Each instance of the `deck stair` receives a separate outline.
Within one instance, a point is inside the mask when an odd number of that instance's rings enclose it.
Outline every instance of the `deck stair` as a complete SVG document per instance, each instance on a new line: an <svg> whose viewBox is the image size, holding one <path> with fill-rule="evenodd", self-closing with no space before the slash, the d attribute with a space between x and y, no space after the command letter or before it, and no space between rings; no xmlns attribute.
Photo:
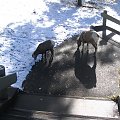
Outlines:
<svg viewBox="0 0 120 120"><path fill-rule="evenodd" d="M0 117L0 120L119 120L118 107L116 103L112 101L108 100L92 99L88 99L68 97L62 96L63 97L53 96L42 96L35 94L19 93L13 105L9 107L10 108L5 111L4 111Z"/></svg>

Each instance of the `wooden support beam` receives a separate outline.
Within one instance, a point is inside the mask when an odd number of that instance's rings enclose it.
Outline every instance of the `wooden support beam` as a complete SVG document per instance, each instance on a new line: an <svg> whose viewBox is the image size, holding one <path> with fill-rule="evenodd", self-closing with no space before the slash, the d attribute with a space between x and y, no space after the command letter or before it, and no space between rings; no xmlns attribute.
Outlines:
<svg viewBox="0 0 120 120"><path fill-rule="evenodd" d="M103 17L103 27L105 28L102 33L102 37L105 41L106 37L106 21L107 21L105 17ZM107 10L106 12L105 10L103 14L107 14Z"/></svg>
<svg viewBox="0 0 120 120"><path fill-rule="evenodd" d="M120 25L120 20L118 20L115 18L107 14L107 13L106 9L103 13L101 13L102 18L103 16L103 25L99 26L92 26L89 28L93 29L98 32L98 31L102 31L102 36L103 40L107 42L109 39L110 39L116 34L120 35L120 34L119 30L116 30L106 25L107 20L109 20L119 25ZM108 34L107 36L106 31L107 30L108 30L112 32L113 33Z"/></svg>
<svg viewBox="0 0 120 120"><path fill-rule="evenodd" d="M106 29L112 31L112 32L117 34L120 35L120 32L110 27L106 26Z"/></svg>
<svg viewBox="0 0 120 120"><path fill-rule="evenodd" d="M118 20L115 18L107 14L107 11L103 11L105 12L101 13L101 16L105 19L107 19L119 25L120 25L120 20Z"/></svg>
<svg viewBox="0 0 120 120"><path fill-rule="evenodd" d="M78 6L82 6L82 0L78 0Z"/></svg>
<svg viewBox="0 0 120 120"><path fill-rule="evenodd" d="M103 25L99 25L101 26L90 26L90 29L92 29L96 31L96 32L103 31L105 29Z"/></svg>
<svg viewBox="0 0 120 120"><path fill-rule="evenodd" d="M17 76L15 72L14 74L12 74L2 77L0 77L0 91L3 90L3 89L8 87L17 81Z"/></svg>
<svg viewBox="0 0 120 120"><path fill-rule="evenodd" d="M2 65L0 65L0 77L6 76L5 75L5 67Z"/></svg>
<svg viewBox="0 0 120 120"><path fill-rule="evenodd" d="M112 38L115 34L116 33L111 32L113 33L111 33L107 35L106 34L106 39L105 40L107 41Z"/></svg>
<svg viewBox="0 0 120 120"><path fill-rule="evenodd" d="M8 99L8 87L9 87L14 83L17 81L17 77L16 73L13 74L1 77L0 78L0 100Z"/></svg>

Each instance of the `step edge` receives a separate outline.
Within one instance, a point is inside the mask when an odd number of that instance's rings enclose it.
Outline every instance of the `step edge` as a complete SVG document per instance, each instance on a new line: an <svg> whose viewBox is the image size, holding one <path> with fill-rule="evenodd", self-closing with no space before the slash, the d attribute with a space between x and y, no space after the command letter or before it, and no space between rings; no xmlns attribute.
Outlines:
<svg viewBox="0 0 120 120"><path fill-rule="evenodd" d="M80 115L68 114L64 113L66 114L62 113L53 112L45 111L39 111L31 110L23 109L15 108L13 109L18 111L22 112L20 111L24 112L28 112L34 115L33 116L33 117L29 117L32 118L36 118L34 116L37 114L37 115L41 114L50 115L59 116L70 117L83 118L89 118L93 119L97 118L105 120L104 119L106 120L107 119L113 120L117 120L120 119L120 117L116 118L118 117L106 117L92 116L88 116Z"/></svg>

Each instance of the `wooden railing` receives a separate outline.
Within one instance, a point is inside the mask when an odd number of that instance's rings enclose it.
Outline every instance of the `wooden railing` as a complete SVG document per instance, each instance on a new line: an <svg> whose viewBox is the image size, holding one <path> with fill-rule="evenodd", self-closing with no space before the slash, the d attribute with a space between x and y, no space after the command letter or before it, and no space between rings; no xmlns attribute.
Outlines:
<svg viewBox="0 0 120 120"><path fill-rule="evenodd" d="M8 87L9 87L17 81L17 74L15 73L9 75L5 75L5 67L1 65L0 66L0 100L8 99Z"/></svg>
<svg viewBox="0 0 120 120"><path fill-rule="evenodd" d="M5 113L8 108L15 103L15 101L19 92L19 89L17 88L13 88L11 85L15 83L17 80L17 74L15 73L9 75L5 75L5 67L1 65L0 66L0 116L4 113Z"/></svg>
<svg viewBox="0 0 120 120"><path fill-rule="evenodd" d="M117 19L107 14L107 11L103 11L105 12L101 13L101 15L103 18L103 25L99 26L91 26L91 28L97 31L102 31L102 36L103 40L107 41L111 38L116 34L120 35L120 30L113 29L112 27L109 26L111 25L107 26L107 20L111 21L119 25L120 25L120 20ZM107 30L111 31L111 33L107 35L106 33L106 29Z"/></svg>

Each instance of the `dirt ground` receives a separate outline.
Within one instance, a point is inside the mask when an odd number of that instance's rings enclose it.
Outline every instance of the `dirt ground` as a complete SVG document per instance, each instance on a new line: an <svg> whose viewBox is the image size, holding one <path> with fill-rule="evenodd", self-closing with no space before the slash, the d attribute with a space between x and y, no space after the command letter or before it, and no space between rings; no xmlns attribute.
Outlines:
<svg viewBox="0 0 120 120"><path fill-rule="evenodd" d="M113 95L117 94L119 90L119 79L120 77L118 73L120 66L120 51L119 44L114 44L114 42L106 42L106 44L103 44L103 41L100 40L98 44L97 56L95 58L94 55L94 49L92 45L89 45L89 53L87 53L85 49L83 56L81 54L81 47L79 51L77 49L76 39L76 35L68 40L66 40L61 44L54 49L55 53L54 54L54 58L52 63L49 67L47 62L47 64L43 63L40 61L35 64L27 76L25 82L24 80L23 85L24 91L31 93L36 93L42 95L59 95L81 97L101 97L106 98ZM49 59L49 55L48 53L48 57Z"/></svg>

